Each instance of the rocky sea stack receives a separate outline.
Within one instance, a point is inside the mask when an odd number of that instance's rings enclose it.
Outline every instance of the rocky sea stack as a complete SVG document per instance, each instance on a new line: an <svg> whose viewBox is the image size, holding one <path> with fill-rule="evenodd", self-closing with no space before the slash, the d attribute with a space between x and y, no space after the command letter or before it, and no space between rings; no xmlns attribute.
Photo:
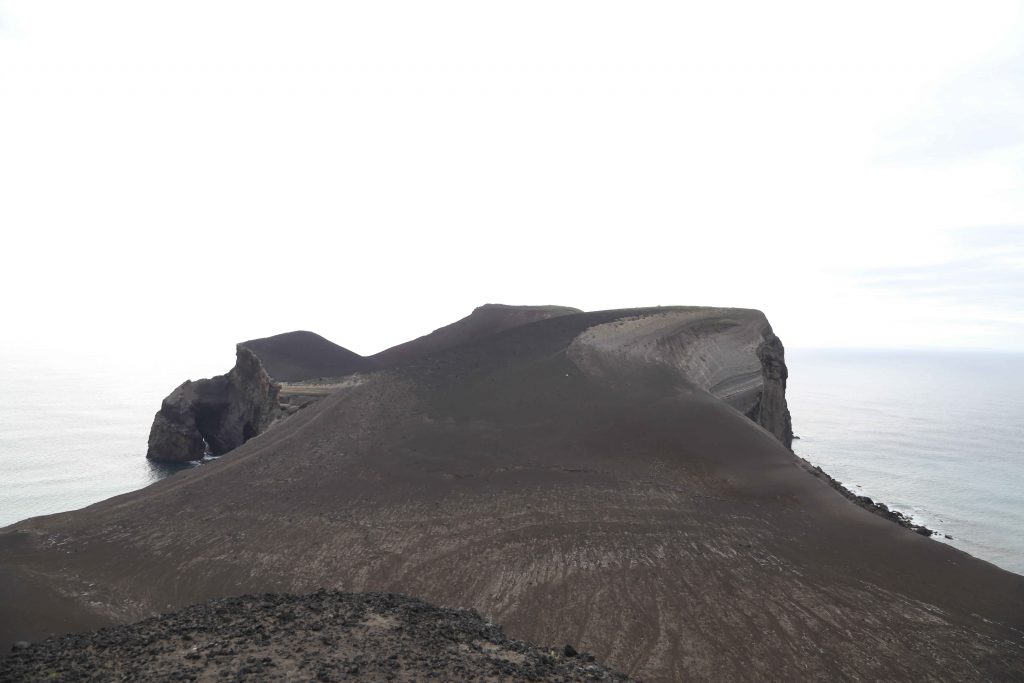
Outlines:
<svg viewBox="0 0 1024 683"><path fill-rule="evenodd" d="M792 454L784 348L761 311L676 306L583 313L557 307L485 307L391 355L379 354L347 375L286 382L265 371L219 381L214 396L237 396L214 422L245 440L224 457L82 510L30 519L0 530L0 642L36 641L50 635L138 621L189 605L235 595L329 591L401 593L441 606L473 609L517 639L542 644L566 643L623 673L647 681L1019 680L1024 678L1024 579L884 518L876 506L846 497ZM172 406L223 405L191 387ZM207 416L192 412L197 432L212 449ZM287 417L264 421L278 410Z"/></svg>
<svg viewBox="0 0 1024 683"><path fill-rule="evenodd" d="M175 462L198 460L206 454L221 455L239 446L249 439L265 430L273 421L284 414L278 400L279 387L266 372L261 361L252 351L239 344L237 348L236 364L226 375L195 381L186 381L164 399L152 425L148 443L147 459Z"/></svg>

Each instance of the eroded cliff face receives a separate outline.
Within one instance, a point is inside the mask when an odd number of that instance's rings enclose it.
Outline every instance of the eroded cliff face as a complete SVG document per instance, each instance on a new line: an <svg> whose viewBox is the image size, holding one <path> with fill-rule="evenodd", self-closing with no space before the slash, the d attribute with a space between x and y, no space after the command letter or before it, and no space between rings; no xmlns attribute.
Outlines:
<svg viewBox="0 0 1024 683"><path fill-rule="evenodd" d="M756 354L761 363L762 387L757 402L746 414L751 419L776 436L787 448L791 448L793 437L791 417L785 394L788 375L788 370L785 361L783 344L779 338L768 328L763 341L757 348Z"/></svg>
<svg viewBox="0 0 1024 683"><path fill-rule="evenodd" d="M273 421L285 413L278 400L279 385L270 378L259 359L253 352L240 345L236 348L236 364L228 374L195 381L186 381L165 398L151 428L147 454L148 459L169 462L184 462L201 458L207 453L218 455L228 452L265 430Z"/></svg>
<svg viewBox="0 0 1024 683"><path fill-rule="evenodd" d="M677 379L690 386L705 390L745 415L772 434L789 449L792 441L791 420L785 394L787 371L782 343L774 333L764 314L757 310L673 307L651 310L589 328L577 337L569 349L570 356L581 369L595 376L615 374L628 385L629 379L623 373L644 372L644 368L670 368Z"/></svg>

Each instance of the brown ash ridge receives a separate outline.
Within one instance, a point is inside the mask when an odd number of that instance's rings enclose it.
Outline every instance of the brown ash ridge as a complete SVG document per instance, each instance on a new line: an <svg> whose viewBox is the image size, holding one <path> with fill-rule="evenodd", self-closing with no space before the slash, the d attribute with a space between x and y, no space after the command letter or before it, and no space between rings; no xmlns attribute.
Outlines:
<svg viewBox="0 0 1024 683"><path fill-rule="evenodd" d="M376 362L336 344L315 333L307 331L294 331L264 338L245 341L238 344L259 357L268 375L277 382L293 382L321 378L333 378L371 370L379 366Z"/></svg>
<svg viewBox="0 0 1024 683"><path fill-rule="evenodd" d="M416 364L423 359L469 347L509 331L556 318L576 320L585 315L581 310L562 306L514 306L486 303L464 318L421 337L365 358L309 331L296 331L237 344L237 363L228 374L184 383L166 397L152 425L147 456L151 460L178 462L198 460L206 454L223 455L320 398L324 392L303 390L303 386L341 378L357 373ZM647 348L646 343L630 335L579 353L586 358L610 355L632 363L668 365L685 380L706 390L742 412L789 448L792 441L792 425L785 394L787 375L783 346L760 311L722 317L713 311L741 310L687 307L625 310L625 314L646 311L650 319L663 318L666 322L640 332L647 342L656 337L658 348ZM285 393L279 382L290 383Z"/></svg>
<svg viewBox="0 0 1024 683"><path fill-rule="evenodd" d="M406 681L439 680L571 682L626 682L630 679L595 662L593 656L570 647L544 649L507 637L501 628L484 620L476 611L439 608L403 595L374 593L364 594L321 591L304 595L276 594L250 595L215 600L131 624L53 638L19 649L0 663L0 683L14 683L129 680L338 681Z"/></svg>

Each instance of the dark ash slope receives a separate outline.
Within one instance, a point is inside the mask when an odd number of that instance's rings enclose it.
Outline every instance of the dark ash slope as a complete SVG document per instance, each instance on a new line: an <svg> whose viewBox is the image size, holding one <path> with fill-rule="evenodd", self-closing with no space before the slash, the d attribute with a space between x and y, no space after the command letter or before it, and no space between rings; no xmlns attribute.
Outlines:
<svg viewBox="0 0 1024 683"><path fill-rule="evenodd" d="M1024 676L1024 579L898 526L859 507L805 470L777 437L745 416L774 371L748 357L773 335L765 317L755 310L671 308L566 315L525 325L387 370L371 372L215 462L77 512L27 520L0 533L0 637L31 640L51 631L129 621L210 598L251 592L307 592L319 588L406 593L443 605L475 608L516 638L542 643L571 642L621 671L652 681L705 680L1015 680Z"/></svg>
<svg viewBox="0 0 1024 683"><path fill-rule="evenodd" d="M370 370L376 367L376 363L309 331L295 331L243 342L238 345L249 349L259 358L270 377L280 382L293 382L321 378L332 378Z"/></svg>
<svg viewBox="0 0 1024 683"><path fill-rule="evenodd" d="M495 304L486 304L477 308L468 316L416 339L390 348L370 357L384 367L408 362L413 359L477 341L511 328L559 316L581 313L579 309L561 306L522 306Z"/></svg>

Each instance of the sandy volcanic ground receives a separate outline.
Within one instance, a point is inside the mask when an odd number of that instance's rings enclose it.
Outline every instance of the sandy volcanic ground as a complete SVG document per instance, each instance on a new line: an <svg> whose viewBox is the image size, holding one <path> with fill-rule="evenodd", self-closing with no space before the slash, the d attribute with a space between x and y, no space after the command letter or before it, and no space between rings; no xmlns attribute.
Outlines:
<svg viewBox="0 0 1024 683"><path fill-rule="evenodd" d="M862 510L806 471L780 442L658 355L622 353L623 346L592 338L595 326L657 315L662 334L646 341L679 356L679 339L699 326L742 337L720 343L743 349L752 330L765 335L768 324L758 312L727 309L656 309L559 316L366 376L364 382L332 394L219 460L80 511L29 520L0 531L0 635L9 640L38 638L46 633L130 621L206 599L255 592L333 590L402 592L440 605L474 608L517 638L542 643L571 642L615 668L648 681L707 680L1020 680L1024 675L1024 579ZM677 325L662 324L674 311Z"/></svg>

